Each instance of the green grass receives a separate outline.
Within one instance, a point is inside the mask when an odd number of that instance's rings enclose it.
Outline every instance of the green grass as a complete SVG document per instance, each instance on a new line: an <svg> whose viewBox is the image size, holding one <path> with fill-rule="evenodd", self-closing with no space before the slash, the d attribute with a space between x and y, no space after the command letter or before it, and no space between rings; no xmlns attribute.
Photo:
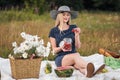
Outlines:
<svg viewBox="0 0 120 80"><path fill-rule="evenodd" d="M81 55L90 55L95 53L99 51L97 50L100 48L110 49L109 50L117 52L117 54L120 49L120 35L119 37L120 31L120 22L119 24L120 18L120 13L114 12L92 12L82 11L81 13L80 11L78 18L74 20L72 20L72 24L76 24L77 26L81 28L82 31L80 39L82 43L81 48L77 50L79 51ZM24 32L35 35L37 34L39 36L44 39L45 42L49 41L48 35L51 28L54 27L54 20L51 19L49 13L47 13L47 12L40 16L29 12L17 11L11 10L13 11L1 11L0 16L0 37L0 56L6 58L7 58L9 53L12 48L11 43L15 41L19 43L23 40L22 39L20 36L20 33L24 31ZM53 57L53 55L51 55L50 59L54 58Z"/></svg>

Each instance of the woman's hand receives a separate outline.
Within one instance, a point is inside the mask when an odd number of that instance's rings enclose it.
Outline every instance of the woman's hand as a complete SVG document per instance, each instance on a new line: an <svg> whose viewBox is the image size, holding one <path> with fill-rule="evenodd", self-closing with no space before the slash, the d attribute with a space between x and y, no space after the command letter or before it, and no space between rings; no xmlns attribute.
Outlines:
<svg viewBox="0 0 120 80"><path fill-rule="evenodd" d="M75 28L71 31L75 33L75 44L76 48L80 48L81 45L80 38L81 29L79 28Z"/></svg>
<svg viewBox="0 0 120 80"><path fill-rule="evenodd" d="M71 31L75 33L75 36L77 36L81 33L81 29L79 28L75 28Z"/></svg>
<svg viewBox="0 0 120 80"><path fill-rule="evenodd" d="M62 45L60 45L61 48L63 52L70 51L72 50L72 46L71 43L69 43L62 41Z"/></svg>

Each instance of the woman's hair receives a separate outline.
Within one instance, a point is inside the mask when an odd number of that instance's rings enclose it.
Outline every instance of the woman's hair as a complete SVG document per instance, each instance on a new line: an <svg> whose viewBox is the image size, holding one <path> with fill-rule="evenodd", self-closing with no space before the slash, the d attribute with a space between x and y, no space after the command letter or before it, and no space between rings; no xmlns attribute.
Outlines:
<svg viewBox="0 0 120 80"><path fill-rule="evenodd" d="M62 31L63 23L63 13L61 13L57 14L57 15L55 23L55 26L60 26L60 31ZM69 26L71 21L71 16L69 20L67 23Z"/></svg>

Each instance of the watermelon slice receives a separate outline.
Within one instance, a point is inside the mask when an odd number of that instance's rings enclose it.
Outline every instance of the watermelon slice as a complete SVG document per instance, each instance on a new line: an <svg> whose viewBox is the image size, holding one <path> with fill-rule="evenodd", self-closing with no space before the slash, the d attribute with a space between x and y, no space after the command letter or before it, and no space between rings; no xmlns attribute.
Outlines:
<svg viewBox="0 0 120 80"><path fill-rule="evenodd" d="M55 70L56 75L59 77L68 77L72 76L73 71L74 71L73 67L69 66L60 66L62 67L57 67Z"/></svg>
<svg viewBox="0 0 120 80"><path fill-rule="evenodd" d="M71 66L60 66L62 67L57 67L56 70L62 70L73 69L73 67Z"/></svg>

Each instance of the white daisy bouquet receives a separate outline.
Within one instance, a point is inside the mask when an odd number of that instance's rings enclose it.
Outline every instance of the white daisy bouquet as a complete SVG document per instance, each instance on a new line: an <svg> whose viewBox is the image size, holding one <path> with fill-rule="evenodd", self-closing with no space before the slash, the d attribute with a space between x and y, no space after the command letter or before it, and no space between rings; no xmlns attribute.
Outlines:
<svg viewBox="0 0 120 80"><path fill-rule="evenodd" d="M17 58L22 59L20 58L25 59L29 59L27 58L31 59L39 57L48 57L49 54L51 50L50 47L51 49L51 45L49 41L45 47L44 44L44 40L43 39L39 39L41 38L36 35L33 35L27 34L24 32L23 32L20 34L21 36L24 40L22 43L20 43L19 47L17 43L18 42L14 42L12 43L13 49L13 53L8 56L10 57Z"/></svg>

